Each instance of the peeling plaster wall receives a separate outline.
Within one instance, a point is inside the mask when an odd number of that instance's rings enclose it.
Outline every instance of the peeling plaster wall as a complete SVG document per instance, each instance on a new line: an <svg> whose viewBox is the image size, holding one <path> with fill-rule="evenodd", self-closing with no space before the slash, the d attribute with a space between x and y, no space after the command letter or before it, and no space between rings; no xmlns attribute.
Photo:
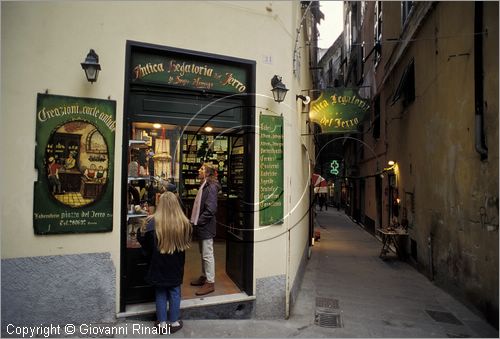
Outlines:
<svg viewBox="0 0 500 339"><path fill-rule="evenodd" d="M474 145L474 2L442 2L437 4L416 35L383 89L383 102L386 112L386 125L388 140L388 158L397 159L399 166L399 190L402 200L404 192L413 192L415 201L414 225L410 230L410 238L417 242L417 263L427 275L442 287L478 309L498 328L498 183L498 3L484 2L484 27L489 32L483 36L484 50L484 93L485 107L484 118L488 156L487 161L481 161ZM404 69L413 57L415 61L415 101L406 108L402 106L401 100L391 106L390 101Z"/></svg>

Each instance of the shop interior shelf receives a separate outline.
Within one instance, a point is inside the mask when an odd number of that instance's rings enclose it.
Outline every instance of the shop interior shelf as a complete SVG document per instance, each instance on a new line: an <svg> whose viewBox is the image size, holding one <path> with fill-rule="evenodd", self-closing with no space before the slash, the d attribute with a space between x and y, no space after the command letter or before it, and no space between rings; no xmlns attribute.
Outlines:
<svg viewBox="0 0 500 339"><path fill-rule="evenodd" d="M149 180L152 178L149 176L139 176L135 177L129 176L128 178L128 182L134 181L145 180Z"/></svg>
<svg viewBox="0 0 500 339"><path fill-rule="evenodd" d="M136 218L146 217L149 215L145 214L127 214L127 219Z"/></svg>

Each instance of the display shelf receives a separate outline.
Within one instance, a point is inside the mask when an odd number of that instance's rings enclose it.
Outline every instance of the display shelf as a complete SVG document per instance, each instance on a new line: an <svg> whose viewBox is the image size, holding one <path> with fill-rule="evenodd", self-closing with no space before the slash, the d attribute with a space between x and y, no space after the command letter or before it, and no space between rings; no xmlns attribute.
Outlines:
<svg viewBox="0 0 500 339"><path fill-rule="evenodd" d="M130 219L137 218L146 217L149 215L147 214L129 214L131 213L127 214L127 220Z"/></svg>
<svg viewBox="0 0 500 339"><path fill-rule="evenodd" d="M145 217L149 216L147 215L149 214L143 213L145 214L133 213L129 213L126 215L130 218Z"/></svg>
<svg viewBox="0 0 500 339"><path fill-rule="evenodd" d="M134 181L147 180L151 180L151 176L129 176L128 178L128 182Z"/></svg>
<svg viewBox="0 0 500 339"><path fill-rule="evenodd" d="M212 162L217 169L218 173L218 178L223 191L227 191L227 182L228 152L228 143L229 137L225 136L214 137L213 135L184 134L182 138L182 171L182 178L181 176L182 187L185 187L185 191L183 194L184 199L189 199L194 198L196 194L194 189L198 188L201 183L197 178L199 174L199 169L204 161ZM202 155L210 154L207 160ZM220 161L224 164L219 166ZM197 182L192 182L194 178Z"/></svg>
<svg viewBox="0 0 500 339"><path fill-rule="evenodd" d="M245 148L241 136L238 140L234 140L230 151L229 162L228 180L229 194L229 200L234 201L233 205L233 211L231 220L231 224L236 228L243 228L244 220L244 216L242 212L244 209L242 203L245 190L244 183L246 170L245 169ZM242 238L239 231L234 229L227 230L238 238Z"/></svg>
<svg viewBox="0 0 500 339"><path fill-rule="evenodd" d="M142 140L129 140L129 147L134 148L148 148L149 146L146 141Z"/></svg>

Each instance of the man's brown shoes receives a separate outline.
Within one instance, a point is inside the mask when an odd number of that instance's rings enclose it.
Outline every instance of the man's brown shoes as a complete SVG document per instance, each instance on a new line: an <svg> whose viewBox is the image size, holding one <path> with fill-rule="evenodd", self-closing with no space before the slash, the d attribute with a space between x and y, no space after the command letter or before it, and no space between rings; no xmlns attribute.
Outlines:
<svg viewBox="0 0 500 339"><path fill-rule="evenodd" d="M215 285L216 284L212 283L205 282L201 288L197 291L194 293L198 296L206 295L215 291Z"/></svg>
<svg viewBox="0 0 500 339"><path fill-rule="evenodd" d="M202 286L206 283L206 279L207 280L205 276L200 276L200 277L190 282L190 285L195 286Z"/></svg>

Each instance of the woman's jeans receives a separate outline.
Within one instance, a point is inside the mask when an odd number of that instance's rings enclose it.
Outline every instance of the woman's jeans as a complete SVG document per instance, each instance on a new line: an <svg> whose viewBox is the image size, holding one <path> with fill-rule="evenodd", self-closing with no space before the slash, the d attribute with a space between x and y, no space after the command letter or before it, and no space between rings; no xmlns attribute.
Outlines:
<svg viewBox="0 0 500 339"><path fill-rule="evenodd" d="M157 320L160 322L174 322L179 320L180 313L181 291L181 285L174 287L155 287L156 301L156 306ZM167 300L169 305L169 316L167 320Z"/></svg>

